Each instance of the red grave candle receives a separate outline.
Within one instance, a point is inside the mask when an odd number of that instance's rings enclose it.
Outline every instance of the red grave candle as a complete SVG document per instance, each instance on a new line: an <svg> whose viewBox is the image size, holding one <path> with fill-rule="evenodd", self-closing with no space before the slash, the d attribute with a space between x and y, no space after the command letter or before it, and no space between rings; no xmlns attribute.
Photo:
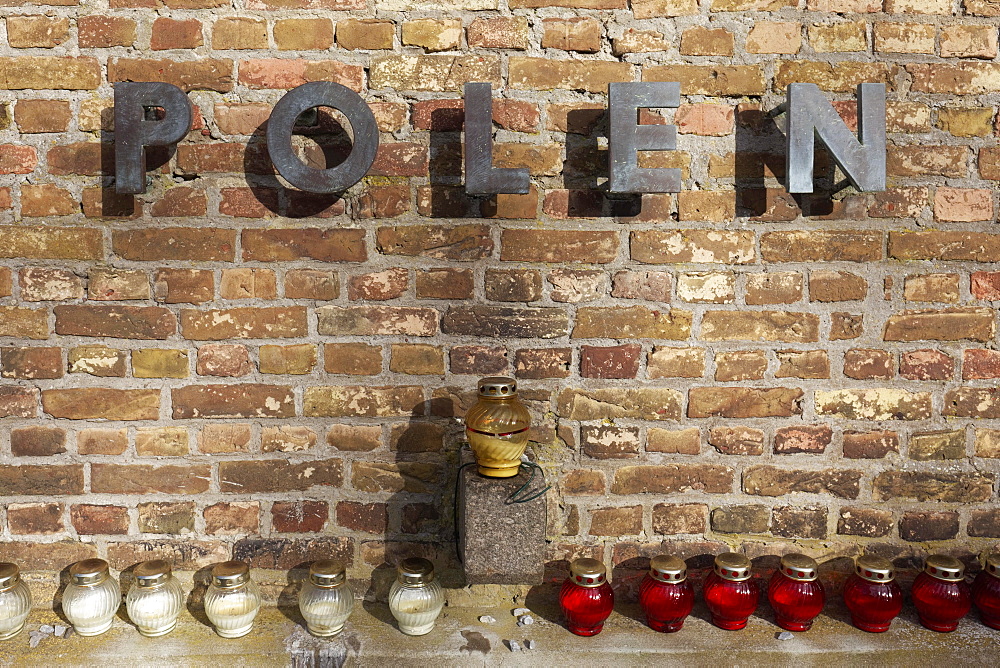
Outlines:
<svg viewBox="0 0 1000 668"><path fill-rule="evenodd" d="M682 627L686 617L690 614L694 603L694 591L691 583L687 580L686 565L683 560L673 556L660 555L651 559L649 571L642 580L639 590L639 602L646 616L647 623L652 629L662 632L676 632Z"/></svg>
<svg viewBox="0 0 1000 668"><path fill-rule="evenodd" d="M962 617L968 613L971 607L971 589L964 581L964 566L958 559L942 555L932 555L927 558L924 571L919 574L912 585L911 596L921 624L929 629L941 632L955 631Z"/></svg>
<svg viewBox="0 0 1000 668"><path fill-rule="evenodd" d="M703 591L705 602L712 615L712 621L716 626L728 630L738 630L744 628L750 615L755 611L758 605L760 593L756 584L751 578L751 562L746 556L735 553L723 553L716 557L713 571L705 580Z"/></svg>
<svg viewBox="0 0 1000 668"><path fill-rule="evenodd" d="M977 576L972 585L972 600L980 614L981 622L989 627L1000 630L1000 553L993 553L986 557L984 568Z"/></svg>
<svg viewBox="0 0 1000 668"><path fill-rule="evenodd" d="M813 621L821 612L825 603L825 591L818 577L818 564L811 558L802 554L792 553L781 558L779 568L773 575L769 583L768 592L768 599L776 614L776 622L782 629L798 632L809 630Z"/></svg>
<svg viewBox="0 0 1000 668"><path fill-rule="evenodd" d="M888 560L875 556L863 556L856 559L855 573L846 582L843 594L845 603L851 614L853 625L862 630L870 632L884 632L888 630L892 621L902 611L903 601L903 593L895 578L893 566Z"/></svg>
<svg viewBox="0 0 1000 668"><path fill-rule="evenodd" d="M559 595L559 603L566 617L568 630L577 635L584 636L592 636L600 633L614 606L614 593L606 578L606 569L603 563L594 559L583 558L572 561L570 568L570 576L564 582Z"/></svg>

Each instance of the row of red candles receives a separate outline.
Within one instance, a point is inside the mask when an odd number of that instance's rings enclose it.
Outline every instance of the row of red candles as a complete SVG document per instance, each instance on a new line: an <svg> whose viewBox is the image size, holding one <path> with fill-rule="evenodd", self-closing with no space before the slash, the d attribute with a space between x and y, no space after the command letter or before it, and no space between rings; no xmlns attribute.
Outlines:
<svg viewBox="0 0 1000 668"><path fill-rule="evenodd" d="M927 558L924 569L912 583L911 598L922 626L935 631L946 632L955 630L974 602L985 625L1000 630L1000 552L987 556L984 567L970 587L965 581L964 564L951 556L933 555ZM857 558L854 572L846 582L843 597L855 627L870 632L886 632L903 607L903 595L890 562L880 557L864 556ZM767 588L767 597L775 613L778 626L789 631L807 631L826 604L825 590L818 577L818 566L814 559L802 554L784 555ZM713 570L704 581L703 596L715 626L734 631L743 628L759 604L760 592L751 575L751 562L746 556L726 552L716 557ZM687 578L685 562L671 555L652 558L650 569L639 587L639 600L650 628L663 632L678 632L694 606L694 588ZM576 559L572 565L558 597L570 631L583 637L599 634L614 605L614 593L606 578L606 567L595 559Z"/></svg>

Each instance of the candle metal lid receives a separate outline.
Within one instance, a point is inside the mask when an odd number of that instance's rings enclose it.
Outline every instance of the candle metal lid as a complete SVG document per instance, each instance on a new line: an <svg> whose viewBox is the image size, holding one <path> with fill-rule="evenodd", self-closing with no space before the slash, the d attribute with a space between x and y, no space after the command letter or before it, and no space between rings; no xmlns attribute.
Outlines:
<svg viewBox="0 0 1000 668"><path fill-rule="evenodd" d="M435 576L433 564L427 559L416 557L412 557L403 560L397 567L398 577L398 581L402 584L410 586L424 586L432 582Z"/></svg>
<svg viewBox="0 0 1000 668"><path fill-rule="evenodd" d="M212 580L215 585L222 588L233 588L241 585L249 581L249 566L241 561L233 560L216 564L212 570Z"/></svg>
<svg viewBox="0 0 1000 668"><path fill-rule="evenodd" d="M572 581L576 584L585 587L598 587L606 582L606 567L601 561L589 558L579 558L570 563L570 576Z"/></svg>
<svg viewBox="0 0 1000 668"><path fill-rule="evenodd" d="M162 584L168 581L171 576L172 571L171 564L165 560L149 560L138 564L133 570L133 576L135 577L136 585L140 587L154 587Z"/></svg>
<svg viewBox="0 0 1000 668"><path fill-rule="evenodd" d="M70 568L70 575L74 584L87 586L99 584L104 581L109 577L109 564L104 560L96 558L75 562Z"/></svg>
<svg viewBox="0 0 1000 668"><path fill-rule="evenodd" d="M962 581L964 578L964 565L957 559L953 557L942 555L932 555L927 558L924 571L929 575L940 580L954 582Z"/></svg>
<svg viewBox="0 0 1000 668"><path fill-rule="evenodd" d="M888 560L881 557L870 555L867 555L856 558L855 570L856 574L863 579L873 582L891 582L894 578L894 569L892 564Z"/></svg>
<svg viewBox="0 0 1000 668"><path fill-rule="evenodd" d="M652 578L658 581L672 583L683 582L686 578L686 566L685 562L676 556L666 555L659 555L652 558L650 562L650 569L649 573Z"/></svg>
<svg viewBox="0 0 1000 668"><path fill-rule="evenodd" d="M729 552L716 556L714 564L714 571L721 578L732 581L742 581L750 579L751 575L751 562L745 555Z"/></svg>
<svg viewBox="0 0 1000 668"><path fill-rule="evenodd" d="M991 575L1000 579L1000 553L993 553L986 556L984 566L984 570Z"/></svg>
<svg viewBox="0 0 1000 668"><path fill-rule="evenodd" d="M309 571L310 580L315 586L331 588L342 585L346 579L344 563L333 560L318 560L311 565Z"/></svg>
<svg viewBox="0 0 1000 668"><path fill-rule="evenodd" d="M817 579L818 575L818 565L816 561L806 555L795 553L791 553L782 557L780 561L780 569L783 574L791 579L798 581L813 581Z"/></svg>
<svg viewBox="0 0 1000 668"><path fill-rule="evenodd" d="M19 568L16 564L8 562L0 562L0 591L4 591L16 585L20 580Z"/></svg>
<svg viewBox="0 0 1000 668"><path fill-rule="evenodd" d="M512 397L517 395L517 380L507 377L486 377L479 380L478 384L479 396L496 398L499 397Z"/></svg>

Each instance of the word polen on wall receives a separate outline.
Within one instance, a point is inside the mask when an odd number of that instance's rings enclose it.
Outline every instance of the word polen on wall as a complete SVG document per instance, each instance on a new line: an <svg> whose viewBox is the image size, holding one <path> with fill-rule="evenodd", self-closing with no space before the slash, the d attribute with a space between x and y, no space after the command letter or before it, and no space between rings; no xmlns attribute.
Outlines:
<svg viewBox="0 0 1000 668"><path fill-rule="evenodd" d="M281 176L298 189L316 193L340 193L360 181L373 165L379 144L379 133L373 113L359 94L335 82L310 82L290 90L275 105L267 123L266 140L270 158ZM858 85L858 137L854 135L815 84L793 83L788 86L786 103L777 110L787 113L787 190L792 193L812 193L815 140L822 142L855 188L861 191L885 190L886 130L885 84L863 83ZM676 125L638 125L638 109L679 107L680 84L675 82L609 83L609 193L618 194L677 192L681 187L681 169L638 167L639 151L668 151L676 149ZM145 147L173 145L190 131L193 115L190 101L181 89L165 82L124 82L114 84L116 192L134 194L145 192ZM527 168L498 168L493 165L492 96L491 83L465 83L465 189L470 195L521 194L529 192L529 176ZM343 113L353 129L353 146L347 158L335 167L320 169L303 164L292 148L293 127L300 114L317 107L328 107ZM146 113L151 108L162 108L162 119Z"/></svg>

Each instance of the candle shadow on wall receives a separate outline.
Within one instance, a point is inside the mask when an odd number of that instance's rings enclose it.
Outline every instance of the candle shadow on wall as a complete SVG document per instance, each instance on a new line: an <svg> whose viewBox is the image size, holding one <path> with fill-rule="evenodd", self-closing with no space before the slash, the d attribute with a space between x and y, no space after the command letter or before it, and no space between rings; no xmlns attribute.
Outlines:
<svg viewBox="0 0 1000 668"><path fill-rule="evenodd" d="M280 613L297 625L305 627L306 623L300 612L298 604L298 595L302 585L309 577L309 569L314 560L309 560L295 565L286 571L286 585L279 591L276 606Z"/></svg>
<svg viewBox="0 0 1000 668"><path fill-rule="evenodd" d="M343 192L333 193L314 193L287 187L278 178L266 146L266 122L259 125L247 141L243 156L243 170L247 184L255 199L271 213L291 218L328 218L340 214L343 210ZM309 166L317 169L332 168L342 163L348 156L353 145L352 138L339 114L328 108L323 107L303 113L297 121L293 134L293 147L299 157Z"/></svg>
<svg viewBox="0 0 1000 668"><path fill-rule="evenodd" d="M214 628L205 612L204 601L207 590L211 580L211 571L215 564L198 569L192 576L193 584L192 590L188 594L185 601L185 607L195 620L209 628Z"/></svg>
<svg viewBox="0 0 1000 668"><path fill-rule="evenodd" d="M434 564L437 580L446 588L464 587L464 576L455 554L451 511L461 429L451 417L453 410L448 398L436 397L431 400L410 407L408 420L389 425L388 451L382 455L355 460L353 487L365 492L391 491L383 510L376 504L350 504L342 515L338 510L338 523L370 534L370 540L360 538L362 566L372 568L371 576L362 594L364 608L373 616L389 625L396 624L386 604L389 589L396 576L396 566L407 557L424 557Z"/></svg>
<svg viewBox="0 0 1000 668"><path fill-rule="evenodd" d="M68 625L72 626L65 614L62 607L62 603L65 591L71 580L70 571L72 564L59 571L59 584L53 598L52 609L55 614L64 622Z"/></svg>

